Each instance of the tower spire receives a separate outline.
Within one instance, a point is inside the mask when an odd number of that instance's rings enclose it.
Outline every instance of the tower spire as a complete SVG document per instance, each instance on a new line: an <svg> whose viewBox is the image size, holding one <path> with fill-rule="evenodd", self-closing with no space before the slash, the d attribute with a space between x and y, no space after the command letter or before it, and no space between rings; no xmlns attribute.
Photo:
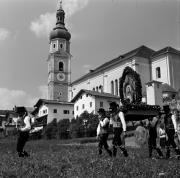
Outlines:
<svg viewBox="0 0 180 178"><path fill-rule="evenodd" d="M62 9L62 0L60 0L60 9Z"/></svg>
<svg viewBox="0 0 180 178"><path fill-rule="evenodd" d="M57 10L62 10L63 9L62 6L62 0L58 0L58 4L57 2L58 6L57 4Z"/></svg>

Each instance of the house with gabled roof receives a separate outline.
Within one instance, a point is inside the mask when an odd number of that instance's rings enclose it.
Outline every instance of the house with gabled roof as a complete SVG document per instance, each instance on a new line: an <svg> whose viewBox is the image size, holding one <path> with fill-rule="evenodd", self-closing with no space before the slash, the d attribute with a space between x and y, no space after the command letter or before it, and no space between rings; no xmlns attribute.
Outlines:
<svg viewBox="0 0 180 178"><path fill-rule="evenodd" d="M58 121L64 119L72 119L74 116L74 103L68 102L64 102L55 100L39 99L35 105L34 104L35 110L34 109L33 114L37 117L41 117L47 115L47 124L54 120L55 119L56 119L58 123Z"/></svg>
<svg viewBox="0 0 180 178"><path fill-rule="evenodd" d="M94 91L82 89L83 90L80 90L78 94L73 98L71 102L75 103L74 104L74 116L75 118L79 116L84 112L86 111L89 113L97 114L97 110L98 111L100 107L101 108L105 109L107 111L109 108L109 103L113 102L117 102L115 103L119 104L120 98L121 97L107 93Z"/></svg>

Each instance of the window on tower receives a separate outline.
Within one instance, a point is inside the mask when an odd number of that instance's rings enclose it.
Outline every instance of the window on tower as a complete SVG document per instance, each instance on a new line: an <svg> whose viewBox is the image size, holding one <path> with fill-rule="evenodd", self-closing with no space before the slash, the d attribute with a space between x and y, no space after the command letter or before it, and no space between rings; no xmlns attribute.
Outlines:
<svg viewBox="0 0 180 178"><path fill-rule="evenodd" d="M60 46L61 50L63 48L63 44L61 42Z"/></svg>
<svg viewBox="0 0 180 178"><path fill-rule="evenodd" d="M59 71L64 71L64 63L63 62L59 62Z"/></svg>
<svg viewBox="0 0 180 178"><path fill-rule="evenodd" d="M161 78L161 72L160 67L157 67L156 70L156 78Z"/></svg>

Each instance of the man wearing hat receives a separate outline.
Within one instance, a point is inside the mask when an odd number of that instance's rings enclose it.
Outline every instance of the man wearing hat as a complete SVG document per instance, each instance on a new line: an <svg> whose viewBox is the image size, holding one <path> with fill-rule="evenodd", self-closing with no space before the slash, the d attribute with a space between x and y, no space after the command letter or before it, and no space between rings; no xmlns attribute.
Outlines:
<svg viewBox="0 0 180 178"><path fill-rule="evenodd" d="M110 105L109 111L111 116L110 123L113 127L113 133L114 135L112 143L113 145L113 156L115 157L117 153L117 147L119 147L122 151L125 157L129 156L128 155L127 151L125 147L125 138L126 128L126 124L123 111L121 110L119 110L119 105L115 102L111 102Z"/></svg>
<svg viewBox="0 0 180 178"><path fill-rule="evenodd" d="M169 158L170 156L170 146L172 146L178 156L180 156L180 151L176 144L174 140L175 134L177 134L177 122L175 117L176 116L172 114L170 109L169 105L165 105L163 106L164 114L165 112L163 119L164 117L165 131L166 129L167 138L166 145L167 147L166 158Z"/></svg>
<svg viewBox="0 0 180 178"><path fill-rule="evenodd" d="M98 148L99 150L99 155L103 154L102 153L102 149L104 145L104 148L107 152L109 155L110 156L112 156L112 154L111 150L110 150L107 142L108 136L109 123L109 119L106 116L106 111L102 108L100 108L98 112L99 123L97 129L97 137L99 140Z"/></svg>
<svg viewBox="0 0 180 178"><path fill-rule="evenodd" d="M28 112L25 107L16 107L15 110L17 114L18 112L18 118L19 116L18 122L20 122L20 127L18 128L19 134L17 142L17 148L18 156L21 157L26 157L30 155L25 151L24 152L24 147L26 143L27 142L29 137L29 133L31 129L31 123L30 119L31 119L29 115L28 116Z"/></svg>

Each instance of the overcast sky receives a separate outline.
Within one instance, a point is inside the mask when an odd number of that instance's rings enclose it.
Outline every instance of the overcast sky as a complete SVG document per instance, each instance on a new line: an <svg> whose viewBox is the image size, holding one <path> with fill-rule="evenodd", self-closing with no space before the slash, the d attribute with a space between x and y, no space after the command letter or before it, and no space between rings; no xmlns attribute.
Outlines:
<svg viewBox="0 0 180 178"><path fill-rule="evenodd" d="M72 67L72 81L84 75L89 69L93 69L106 62L140 46L145 45L155 50L161 49L167 46L172 46L180 51L180 0L63 0L63 7L66 13L66 17L65 22L68 29L72 36L71 41ZM48 72L47 67L47 59L49 51L49 33L55 25L55 15L57 8L57 0L0 0L0 109L11 109L16 105L33 106L39 98L46 98L47 76Z"/></svg>

